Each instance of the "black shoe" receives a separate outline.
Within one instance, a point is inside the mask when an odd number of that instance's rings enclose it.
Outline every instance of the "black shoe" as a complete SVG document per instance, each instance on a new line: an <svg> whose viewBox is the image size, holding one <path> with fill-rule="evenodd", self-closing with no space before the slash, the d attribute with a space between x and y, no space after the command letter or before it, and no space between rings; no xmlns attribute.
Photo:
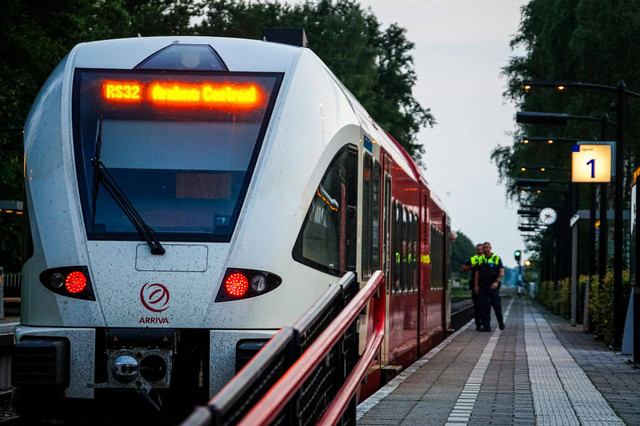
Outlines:
<svg viewBox="0 0 640 426"><path fill-rule="evenodd" d="M490 328L486 328L484 327L479 330L481 332L491 332L491 329Z"/></svg>
<svg viewBox="0 0 640 426"><path fill-rule="evenodd" d="M476 331L481 331L482 330L482 326L476 326Z"/></svg>
<svg viewBox="0 0 640 426"><path fill-rule="evenodd" d="M500 322L499 324L499 328L500 330L504 330L505 329L505 325L504 322Z"/></svg>

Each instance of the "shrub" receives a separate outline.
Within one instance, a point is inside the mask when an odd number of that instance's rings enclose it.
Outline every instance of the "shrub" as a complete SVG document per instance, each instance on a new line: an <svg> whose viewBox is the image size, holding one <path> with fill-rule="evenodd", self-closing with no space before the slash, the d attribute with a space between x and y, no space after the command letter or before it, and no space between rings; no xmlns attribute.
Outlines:
<svg viewBox="0 0 640 426"><path fill-rule="evenodd" d="M613 341L613 323L612 319L613 311L613 270L608 270L603 283L600 284L598 276L594 276L594 280L590 283L589 306L589 316L590 321L589 328L597 337L602 338L606 344L611 345ZM546 281L540 283L536 299L553 312L566 318L570 318L571 312L571 287L569 277L558 282ZM580 276L578 280L577 322L581 323L583 318L581 313L584 302L584 288L587 284L588 276ZM629 272L623 270L622 281L622 306L626 313L630 295Z"/></svg>

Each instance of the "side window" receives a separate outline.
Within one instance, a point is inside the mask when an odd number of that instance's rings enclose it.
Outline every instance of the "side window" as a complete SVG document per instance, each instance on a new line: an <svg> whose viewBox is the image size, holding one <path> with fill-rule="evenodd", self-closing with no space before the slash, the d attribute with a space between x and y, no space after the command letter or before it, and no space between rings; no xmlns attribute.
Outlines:
<svg viewBox="0 0 640 426"><path fill-rule="evenodd" d="M380 163L372 158L367 152L364 157L363 168L363 200L362 207L363 211L362 216L362 270L363 278L370 277L374 271L380 267L380 189L381 185L380 168Z"/></svg>
<svg viewBox="0 0 640 426"><path fill-rule="evenodd" d="M371 261L370 265L372 274L376 270L380 268L380 227L381 213L380 209L381 201L380 197L381 183L381 166L379 162L374 160L372 172L371 197Z"/></svg>
<svg viewBox="0 0 640 426"><path fill-rule="evenodd" d="M315 193L293 250L293 259L314 268L337 276L354 268L356 243L355 239L356 213L355 200L358 196L352 192L357 191L357 152L347 147L341 150L332 161L324 175Z"/></svg>
<svg viewBox="0 0 640 426"><path fill-rule="evenodd" d="M443 242L442 233L433 226L432 225L430 234L431 250L431 263L430 286L431 290L443 290Z"/></svg>
<svg viewBox="0 0 640 426"><path fill-rule="evenodd" d="M383 272L388 275L387 278L388 282L387 287L387 292L390 292L392 283L391 269L392 257L393 252L391 250L391 224L393 213L391 195L391 176L385 173L384 182L385 182L384 191L384 201L383 236L384 240L383 245L384 249L383 258Z"/></svg>
<svg viewBox="0 0 640 426"><path fill-rule="evenodd" d="M413 238L412 240L413 256L412 260L413 270L413 290L418 291L419 287L419 264L418 260L419 254L419 230L418 215L414 213L413 218L413 230L412 234Z"/></svg>
<svg viewBox="0 0 640 426"><path fill-rule="evenodd" d="M401 267L401 224L402 224L400 203L396 200L393 200L391 235L392 242L391 246L392 270L392 281L394 294L400 291Z"/></svg>
<svg viewBox="0 0 640 426"><path fill-rule="evenodd" d="M406 287L407 291L414 291L414 265L413 260L414 256L413 251L413 239L414 219L413 215L409 209L407 215L408 222L407 225L407 255L406 259L407 265L406 267L407 271L407 282Z"/></svg>
<svg viewBox="0 0 640 426"><path fill-rule="evenodd" d="M364 279L370 276L372 272L371 267L371 209L372 201L371 196L372 164L372 157L368 153L364 155L363 164L362 219L362 274Z"/></svg>
<svg viewBox="0 0 640 426"><path fill-rule="evenodd" d="M401 270L402 268L401 282L402 290L406 292L409 289L408 284L408 231L408 216L406 207L402 207L402 230L401 234L402 236L401 245L402 249L401 254Z"/></svg>

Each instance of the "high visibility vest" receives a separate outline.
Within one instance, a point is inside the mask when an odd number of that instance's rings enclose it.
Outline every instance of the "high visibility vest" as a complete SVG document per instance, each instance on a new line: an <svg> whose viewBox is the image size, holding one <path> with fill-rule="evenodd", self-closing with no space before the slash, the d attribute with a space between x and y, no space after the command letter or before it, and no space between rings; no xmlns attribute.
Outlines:
<svg viewBox="0 0 640 426"><path fill-rule="evenodd" d="M488 259L483 255L481 258L479 268L480 275L478 284L481 286L485 285L489 285L495 281L499 275L499 270L497 267L500 261L500 257L496 254L492 254Z"/></svg>
<svg viewBox="0 0 640 426"><path fill-rule="evenodd" d="M499 263L500 259L499 255L493 254L492 255L488 260L483 254L480 258L480 263L491 263L496 265Z"/></svg>
<svg viewBox="0 0 640 426"><path fill-rule="evenodd" d="M469 282L469 289L472 290L475 288L475 272L481 261L482 255L475 255L471 257L470 258L470 263L472 267L471 272L471 276Z"/></svg>

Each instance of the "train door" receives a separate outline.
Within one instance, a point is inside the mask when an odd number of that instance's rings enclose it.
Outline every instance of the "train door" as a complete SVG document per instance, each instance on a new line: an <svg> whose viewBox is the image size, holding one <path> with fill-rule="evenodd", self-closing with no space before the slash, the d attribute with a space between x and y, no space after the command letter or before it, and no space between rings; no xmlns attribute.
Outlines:
<svg viewBox="0 0 640 426"><path fill-rule="evenodd" d="M362 166L360 180L361 195L360 223L359 268L362 283L366 282L374 272L382 268L381 250L382 235L381 217L382 203L381 165L370 148L366 148L366 144L361 156ZM363 351L366 342L365 338L372 329L366 323L361 326L360 351ZM367 315L367 323L371 315ZM365 137L365 141L369 139Z"/></svg>
<svg viewBox="0 0 640 426"><path fill-rule="evenodd" d="M362 281L366 281L375 271L381 268L380 259L380 238L381 178L380 163L369 152L365 151L363 158L362 187L362 206L361 261Z"/></svg>
<svg viewBox="0 0 640 426"><path fill-rule="evenodd" d="M443 310L443 328L446 332L450 329L451 311L451 281L450 258L451 250L450 227L450 219L447 215L443 213L443 275L444 290L443 301L444 305Z"/></svg>
<svg viewBox="0 0 640 426"><path fill-rule="evenodd" d="M382 270L385 274L386 286L386 300L385 304L386 308L386 317L389 318L390 296L393 290L394 283L392 277L392 263L394 258L391 249L392 249L391 232L392 217L394 213L392 206L392 179L391 175L392 161L391 157L385 154L383 158L383 198L382 202L383 208L383 237L382 246L383 255ZM381 347L382 355L382 365L388 364L389 344L389 321L385 321L385 338Z"/></svg>
<svg viewBox="0 0 640 426"><path fill-rule="evenodd" d="M429 191L427 188L423 188L422 192L420 214L420 264L419 299L419 328L420 332L419 343L420 356L423 350L423 341L429 337L429 299L428 299L431 282L430 275L431 268L430 235L430 226Z"/></svg>

